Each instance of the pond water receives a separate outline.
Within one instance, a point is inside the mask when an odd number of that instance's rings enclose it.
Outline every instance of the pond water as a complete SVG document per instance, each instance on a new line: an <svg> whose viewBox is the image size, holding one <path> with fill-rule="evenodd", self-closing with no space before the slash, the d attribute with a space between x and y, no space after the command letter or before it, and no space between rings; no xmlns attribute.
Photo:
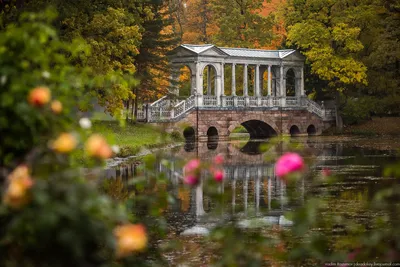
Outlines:
<svg viewBox="0 0 400 267"><path fill-rule="evenodd" d="M343 214L359 223L367 223L374 214L365 207L365 203L372 198L375 192L388 184L397 183L397 180L381 176L385 166L398 160L396 150L387 150L398 138L315 137L298 137L291 139L284 143L273 143L266 141L238 141L214 143L188 143L163 152L159 159L166 159L170 162L166 165L164 160L159 160L155 165L156 170L165 174L171 183L168 189L175 200L167 212L167 219L170 228L176 235L181 236L203 235L208 233L218 220L231 216L235 216L242 227L249 227L255 224L283 227L290 227L291 221L284 217L285 211L292 210L303 203L306 198L320 196L330 201L331 209L325 212ZM186 160L193 158L199 158L205 162L210 162L217 154L222 154L226 160L223 166L226 177L219 190L228 196L222 208L216 210L216 206L204 190L204 181L196 188L189 188L182 183L183 165ZM300 152L308 164L307 174L297 185L296 191L298 192L296 201L288 203L287 198L287 189L284 183L274 175L274 159L285 152L295 150ZM133 162L124 162L107 170L106 178L127 180L134 179L140 165L133 158ZM321 174L323 169L329 169L337 178L336 182L328 184L323 181L317 186L312 183L312 179L324 179ZM205 171L203 179L208 179Z"/></svg>

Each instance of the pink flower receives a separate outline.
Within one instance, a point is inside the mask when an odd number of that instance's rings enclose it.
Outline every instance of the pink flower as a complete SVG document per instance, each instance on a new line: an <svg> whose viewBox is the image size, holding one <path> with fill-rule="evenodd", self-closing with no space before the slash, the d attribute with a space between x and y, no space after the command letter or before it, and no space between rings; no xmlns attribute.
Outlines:
<svg viewBox="0 0 400 267"><path fill-rule="evenodd" d="M215 159L213 160L214 164L219 165L223 164L224 162L224 157L220 154L219 154L213 158Z"/></svg>
<svg viewBox="0 0 400 267"><path fill-rule="evenodd" d="M184 167L185 171L190 173L193 172L197 171L200 166L200 160L198 159L193 159L189 161Z"/></svg>
<svg viewBox="0 0 400 267"><path fill-rule="evenodd" d="M199 181L198 177L193 175L188 175L184 177L184 183L192 186L197 185Z"/></svg>
<svg viewBox="0 0 400 267"><path fill-rule="evenodd" d="M216 170L213 174L215 181L220 182L222 182L224 178L224 172L221 170Z"/></svg>
<svg viewBox="0 0 400 267"><path fill-rule="evenodd" d="M321 172L322 176L327 177L331 176L332 175L332 171L328 168L323 168Z"/></svg>
<svg viewBox="0 0 400 267"><path fill-rule="evenodd" d="M347 260L352 261L354 261L355 260L357 256L360 252L361 251L360 248L358 248L352 251L352 252L347 255Z"/></svg>
<svg viewBox="0 0 400 267"><path fill-rule="evenodd" d="M287 153L280 157L276 163L275 168L276 175L281 178L283 178L289 174L299 171L303 170L305 166L303 158L298 154L296 153Z"/></svg>

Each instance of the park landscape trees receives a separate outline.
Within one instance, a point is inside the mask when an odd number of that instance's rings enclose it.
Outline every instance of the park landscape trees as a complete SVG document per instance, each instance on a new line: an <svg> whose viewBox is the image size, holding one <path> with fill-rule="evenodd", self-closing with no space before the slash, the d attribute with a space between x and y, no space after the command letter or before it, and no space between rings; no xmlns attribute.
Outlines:
<svg viewBox="0 0 400 267"><path fill-rule="evenodd" d="M2 132L0 143L0 179L2 183L0 213L0 266L166 266L163 254L170 249L179 250L180 246L159 245L159 240L164 238L167 231L163 213L173 201L167 192L158 189L167 187L168 181L154 173L154 156L143 161L148 176L141 175L130 183L131 195L125 192L114 200L105 194L113 185L102 187L93 175L83 175L82 167L95 168L112 155L111 141L93 132L88 121L78 123L77 102L83 110L95 94L110 112L116 112L124 101L137 97L147 98L156 97L158 81L151 78L167 75L158 64L165 64L163 55L172 45L173 26L163 20L171 18L171 10L161 1L133 1L129 2L107 1L81 1L75 6L66 1L54 2L58 10L58 18L50 9L37 13L21 13L45 7L44 1L1 1L4 23L0 35L0 128ZM340 91L349 96L369 96L393 98L396 104L398 71L397 26L399 6L396 1L363 1L361 6L355 1L293 1L286 2L285 22L287 26L289 43L300 48L308 58L312 71L323 81L317 90ZM215 266L240 266L268 264L321 264L329 261L400 260L400 242L398 205L393 205L399 198L399 186L395 185L378 192L373 197L372 206L381 212L370 223L368 233L365 225L346 225L345 218L334 216L315 216L327 210L326 204L315 198L307 199L304 206L286 215L295 223L292 230L273 230L267 234L258 231L244 231L234 221L222 220L205 241L212 251ZM242 13L239 5L224 6L224 2L210 1L210 8L217 11L227 7L236 17L236 22L226 15L219 18L220 27L207 37L229 45L231 36L225 36L224 28L231 23L235 26L238 45L262 46L271 41L271 31L262 32L270 18L264 20L257 15L262 5L257 1ZM231 201L219 189L224 177L221 167L223 159L217 156L211 164L192 159L184 167L189 170L182 181L191 189L200 182L200 174L207 169L213 174L204 188L218 205ZM289 198L297 194L295 184L304 174L305 162L297 153L284 155L277 163L277 174L288 188ZM320 187L335 180L327 171L312 179ZM393 165L385 170L386 177L399 177L399 165ZM340 231L336 241L328 240L320 229ZM374 81L377 74L385 76L385 85ZM136 72L140 86L131 78ZM254 42L249 44L242 36L246 36ZM257 41L262 34L266 39ZM252 23L262 28L253 28Z"/></svg>

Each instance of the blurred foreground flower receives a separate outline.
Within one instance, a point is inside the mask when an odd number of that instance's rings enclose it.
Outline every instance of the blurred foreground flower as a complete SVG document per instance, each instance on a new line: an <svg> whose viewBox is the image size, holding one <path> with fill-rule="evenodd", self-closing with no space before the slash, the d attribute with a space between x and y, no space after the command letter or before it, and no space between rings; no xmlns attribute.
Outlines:
<svg viewBox="0 0 400 267"><path fill-rule="evenodd" d="M51 95L50 90L46 87L37 87L33 89L32 89L29 94L28 97L28 101L31 105L36 106L42 106L46 104L50 101L51 97Z"/></svg>
<svg viewBox="0 0 400 267"><path fill-rule="evenodd" d="M113 153L111 148L107 142L104 137L98 134L92 134L86 142L85 147L85 149L88 155L94 157L102 159L106 159L111 157Z"/></svg>
<svg viewBox="0 0 400 267"><path fill-rule="evenodd" d="M28 166L22 165L16 168L7 178L9 184L7 188L3 197L3 201L6 205L11 207L15 209L19 209L30 201L30 196L28 191L33 185L33 181L30 176Z"/></svg>
<svg viewBox="0 0 400 267"><path fill-rule="evenodd" d="M116 253L118 258L129 256L131 253L136 252L142 251L146 248L148 240L146 230L144 226L140 224L128 224L126 225L119 226L114 230L114 234L117 240L117 251Z"/></svg>
<svg viewBox="0 0 400 267"><path fill-rule="evenodd" d="M78 143L76 139L73 134L67 133L62 133L57 139L52 142L51 147L51 148L57 152L62 153L68 153L75 149Z"/></svg>
<svg viewBox="0 0 400 267"><path fill-rule="evenodd" d="M287 175L304 170L305 165L303 159L299 154L295 153L287 153L280 157L276 163L275 168L276 175L280 178L285 178Z"/></svg>
<svg viewBox="0 0 400 267"><path fill-rule="evenodd" d="M218 165L222 165L224 162L224 157L220 154L218 154L218 155L214 157L213 162L214 164Z"/></svg>
<svg viewBox="0 0 400 267"><path fill-rule="evenodd" d="M184 167L185 174L184 179L184 183L185 183L192 186L197 185L199 181L201 172L200 167L201 163L199 159L191 159Z"/></svg>
<svg viewBox="0 0 400 267"><path fill-rule="evenodd" d="M50 106L53 113L58 114L60 114L62 111L63 107L61 102L57 100L55 100L51 102L51 106Z"/></svg>
<svg viewBox="0 0 400 267"><path fill-rule="evenodd" d="M213 176L215 181L220 182L222 182L224 178L225 174L224 176L224 171L222 170L216 170L215 172L214 170Z"/></svg>
<svg viewBox="0 0 400 267"><path fill-rule="evenodd" d="M92 124L90 120L91 119L85 118L81 118L79 121L79 123L80 127L84 129L88 129L91 128Z"/></svg>

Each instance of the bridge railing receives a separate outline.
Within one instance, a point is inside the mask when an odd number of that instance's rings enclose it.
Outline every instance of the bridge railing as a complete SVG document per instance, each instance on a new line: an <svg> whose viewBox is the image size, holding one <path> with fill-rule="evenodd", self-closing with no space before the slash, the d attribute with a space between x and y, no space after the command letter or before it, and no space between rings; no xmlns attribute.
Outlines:
<svg viewBox="0 0 400 267"><path fill-rule="evenodd" d="M149 105L145 106L142 110L138 110L137 116L137 120L142 121L153 122L173 120L181 116L194 107L261 107L274 108L278 107L307 109L308 111L313 113L325 120L332 120L335 116L335 110L331 109L327 109L306 97L286 97L264 96L260 97L256 96L221 96L219 100L217 96L205 95L193 95L188 98L183 100L163 98Z"/></svg>
<svg viewBox="0 0 400 267"><path fill-rule="evenodd" d="M205 95L203 97L203 106L210 106L212 107L217 106L217 96Z"/></svg>

